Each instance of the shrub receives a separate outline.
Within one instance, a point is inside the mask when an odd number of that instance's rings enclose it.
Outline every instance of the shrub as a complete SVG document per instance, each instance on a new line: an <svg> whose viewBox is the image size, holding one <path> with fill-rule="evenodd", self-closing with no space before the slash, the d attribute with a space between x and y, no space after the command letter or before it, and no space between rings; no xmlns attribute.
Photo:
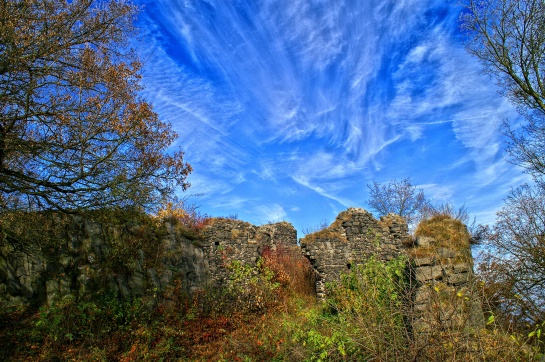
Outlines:
<svg viewBox="0 0 545 362"><path fill-rule="evenodd" d="M315 295L315 287L316 277L314 269L308 260L302 255L299 247L292 247L284 245L276 245L275 248L268 247L263 250L261 254L263 261L263 266L268 269L273 273L273 281L278 282L284 292L293 295Z"/></svg>
<svg viewBox="0 0 545 362"><path fill-rule="evenodd" d="M409 282L406 271L407 265L407 257L401 256L385 263L372 257L362 263L353 267L349 273L341 275L340 282L328 284L328 294L327 303L339 317L341 322L337 327L350 326L344 334L350 337L352 345L357 346L353 352L362 358L369 356L374 356L380 360L397 360L403 356L407 347L407 328L404 315L408 299L407 293Z"/></svg>
<svg viewBox="0 0 545 362"><path fill-rule="evenodd" d="M255 268L237 261L232 261L228 267L230 270L230 278L227 284L227 292L232 299L233 306L235 311L240 312L250 311L251 312L260 312L277 304L277 293L280 287L280 283L274 281L274 273L264 265L263 259L259 259Z"/></svg>
<svg viewBox="0 0 545 362"><path fill-rule="evenodd" d="M79 340L95 341L107 338L113 331L130 328L135 321L141 321L144 315L150 316L151 312L151 306L139 298L132 301L121 301L112 293L100 296L88 301L76 301L72 296L67 296L56 302L40 308L36 324L37 330L50 343L64 344Z"/></svg>
<svg viewBox="0 0 545 362"><path fill-rule="evenodd" d="M196 232L209 222L209 215L200 212L198 206L182 201L175 202L167 202L156 214L154 218L159 225L166 221L171 222L178 227L178 230L182 232L189 232L191 231Z"/></svg>

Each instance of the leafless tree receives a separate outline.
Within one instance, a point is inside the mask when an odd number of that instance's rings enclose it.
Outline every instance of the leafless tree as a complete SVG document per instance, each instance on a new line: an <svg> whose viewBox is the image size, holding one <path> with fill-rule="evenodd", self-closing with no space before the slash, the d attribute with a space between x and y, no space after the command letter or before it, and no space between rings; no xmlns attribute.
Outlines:
<svg viewBox="0 0 545 362"><path fill-rule="evenodd" d="M545 3L541 0L471 0L466 3L467 10L461 15L462 29L467 33L467 50L481 61L485 72L495 78L502 94L508 98L526 118L528 123L515 132L508 122L504 122L504 133L509 137L509 146L510 160L526 169L538 182L542 182L545 174L545 87L544 78L545 56Z"/></svg>
<svg viewBox="0 0 545 362"><path fill-rule="evenodd" d="M423 190L416 188L411 182L410 177L400 181L394 180L384 183L379 183L375 181L367 186L369 190L370 197L367 204L381 215L385 215L392 213L399 215L405 218L408 224L412 224L416 220L419 213L430 208L430 205L424 194Z"/></svg>
<svg viewBox="0 0 545 362"><path fill-rule="evenodd" d="M532 328L538 323L545 321L545 193L541 187L525 185L514 190L506 200L506 204L500 212L492 234L488 238L487 244L489 248L484 265L481 265L481 274L490 290L489 294L494 294L498 310L507 316L510 321L524 328L528 325Z"/></svg>
<svg viewBox="0 0 545 362"><path fill-rule="evenodd" d="M525 168L534 178L536 185L525 185L514 190L506 201L504 208L499 212L493 234L488 236L490 249L485 262L481 266L481 274L491 287L498 305L512 320L521 324L543 322L545 315L545 196L545 85L544 77L545 63L545 3L541 0L470 0L466 3L467 9L462 15L462 27L467 33L467 50L482 62L484 71L496 79L502 94L508 98L526 118L527 122L519 131L504 121L504 130L509 139L508 146L511 161Z"/></svg>

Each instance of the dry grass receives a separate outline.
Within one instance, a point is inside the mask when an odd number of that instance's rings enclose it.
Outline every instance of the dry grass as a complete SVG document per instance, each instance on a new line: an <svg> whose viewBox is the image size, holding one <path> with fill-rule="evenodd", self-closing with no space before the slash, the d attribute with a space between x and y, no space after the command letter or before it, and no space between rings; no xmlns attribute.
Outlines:
<svg viewBox="0 0 545 362"><path fill-rule="evenodd" d="M328 240L341 242L348 243L347 239L342 237L336 230L332 230L331 227L308 235L301 239L301 244L311 244L319 240Z"/></svg>
<svg viewBox="0 0 545 362"><path fill-rule="evenodd" d="M446 215L436 215L429 219L420 222L415 231L415 236L421 236L430 237L434 239L437 247L445 247L458 250L463 249L469 249L471 237L465 225L460 221Z"/></svg>

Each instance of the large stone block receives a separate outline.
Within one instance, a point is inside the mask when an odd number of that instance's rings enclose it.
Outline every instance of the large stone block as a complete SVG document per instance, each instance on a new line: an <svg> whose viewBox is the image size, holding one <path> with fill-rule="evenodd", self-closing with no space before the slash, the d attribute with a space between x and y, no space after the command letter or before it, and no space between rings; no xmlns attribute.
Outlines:
<svg viewBox="0 0 545 362"><path fill-rule="evenodd" d="M425 267L420 267L416 269L416 280L422 283L425 283L431 280L435 280L443 278L443 270L441 266L423 266Z"/></svg>
<svg viewBox="0 0 545 362"><path fill-rule="evenodd" d="M144 292L146 288L146 278L144 274L140 272L134 272L128 279L127 283L129 290L130 288L131 293L138 295L144 293Z"/></svg>
<svg viewBox="0 0 545 362"><path fill-rule="evenodd" d="M467 284L470 280L470 273L465 272L463 273L449 274L446 279L447 283L453 285L458 285Z"/></svg>
<svg viewBox="0 0 545 362"><path fill-rule="evenodd" d="M456 257L458 253L454 250L449 248L438 248L437 253L437 255L441 258L454 258Z"/></svg>
<svg viewBox="0 0 545 362"><path fill-rule="evenodd" d="M422 257L414 258L414 262L416 267L426 266L435 265L435 258L433 257L427 256L429 257Z"/></svg>

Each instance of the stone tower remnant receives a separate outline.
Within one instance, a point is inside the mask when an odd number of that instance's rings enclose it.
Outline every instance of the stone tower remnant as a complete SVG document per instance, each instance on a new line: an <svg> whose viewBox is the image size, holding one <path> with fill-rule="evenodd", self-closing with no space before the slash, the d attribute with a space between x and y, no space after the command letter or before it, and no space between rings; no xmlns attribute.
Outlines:
<svg viewBox="0 0 545 362"><path fill-rule="evenodd" d="M379 220L375 219L372 214L361 208L351 208L338 214L336 219L328 228L306 236L299 241L304 253L317 271L316 291L318 299L325 298L325 283L339 279L342 272L348 271L357 262L361 262L372 255L376 256L381 260L390 260L400 255L403 248L403 243L408 236L408 226L402 217L392 214L383 217Z"/></svg>

